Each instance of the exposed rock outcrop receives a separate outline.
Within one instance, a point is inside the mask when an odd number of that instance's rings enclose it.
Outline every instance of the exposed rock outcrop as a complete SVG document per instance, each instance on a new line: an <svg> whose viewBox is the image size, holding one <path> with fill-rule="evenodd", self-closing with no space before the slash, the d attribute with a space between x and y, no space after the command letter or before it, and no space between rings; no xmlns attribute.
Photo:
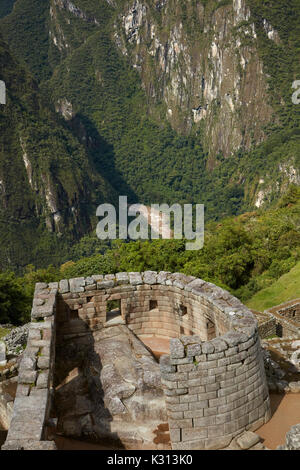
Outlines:
<svg viewBox="0 0 300 470"><path fill-rule="evenodd" d="M161 2L153 7L146 1L134 0L119 18L124 32L117 24L115 28L115 39L123 53L128 56L133 66L140 72L145 89L152 103L163 101L167 109L166 115L173 127L180 131L188 132L194 124L203 127L207 146L211 155L221 152L225 157L241 147L249 148L254 141L259 142L264 136L262 128L271 118L272 110L267 103L267 85L262 63L258 55L256 40L257 36L249 7L244 0L234 0L215 8L210 4L205 6L199 2L195 5L184 5L175 1ZM273 34L277 39L278 35L266 22L266 34Z"/></svg>
<svg viewBox="0 0 300 470"><path fill-rule="evenodd" d="M74 339L64 346L64 355L68 350L67 361L69 371L66 377L57 385L55 398L56 408L59 412L58 421L58 432L65 436L79 438L88 438L95 441L106 439L115 440L115 445L121 447L135 447L141 445L146 445L155 448L153 431L161 424L167 421L165 404L160 376L159 366L152 355L141 342L126 326L118 325L95 332L88 342L86 337ZM83 349L85 358L79 368L75 364L81 356ZM73 369L71 364L75 359Z"/></svg>

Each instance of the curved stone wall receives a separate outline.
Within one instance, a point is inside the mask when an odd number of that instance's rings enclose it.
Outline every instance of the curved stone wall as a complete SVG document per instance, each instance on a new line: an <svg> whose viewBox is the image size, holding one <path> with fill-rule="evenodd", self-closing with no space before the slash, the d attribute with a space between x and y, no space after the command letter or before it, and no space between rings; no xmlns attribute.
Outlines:
<svg viewBox="0 0 300 470"><path fill-rule="evenodd" d="M226 446L234 436L247 429L256 429L268 420L270 415L269 397L259 339L257 322L253 314L239 301L227 292L205 281L181 274L148 272L142 273L119 273L115 275L100 275L61 281L57 283L37 286L31 317L40 321L52 316L61 336L83 335L87 331L96 331L117 321L127 325L140 339L152 335L170 339L170 355L161 357L161 373L167 407L173 449L203 449L220 448ZM120 313L117 319L111 318L108 306L111 301L119 301ZM9 440L14 441L14 429L9 432Z"/></svg>

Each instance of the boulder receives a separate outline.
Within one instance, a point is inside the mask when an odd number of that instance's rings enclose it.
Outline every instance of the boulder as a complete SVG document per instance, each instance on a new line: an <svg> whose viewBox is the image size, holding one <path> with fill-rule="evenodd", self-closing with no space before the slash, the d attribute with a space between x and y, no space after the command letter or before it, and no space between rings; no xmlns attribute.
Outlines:
<svg viewBox="0 0 300 470"><path fill-rule="evenodd" d="M291 356L290 362L294 365L299 369L300 369L300 349L299 349L295 351Z"/></svg>
<svg viewBox="0 0 300 470"><path fill-rule="evenodd" d="M300 381L296 382L290 382L289 387L291 392L294 393L300 393Z"/></svg>

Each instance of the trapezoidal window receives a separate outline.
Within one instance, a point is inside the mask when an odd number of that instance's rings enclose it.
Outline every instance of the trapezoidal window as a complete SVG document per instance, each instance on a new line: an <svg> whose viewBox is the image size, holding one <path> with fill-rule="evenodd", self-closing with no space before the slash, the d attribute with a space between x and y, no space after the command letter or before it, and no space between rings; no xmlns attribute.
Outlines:
<svg viewBox="0 0 300 470"><path fill-rule="evenodd" d="M216 337L216 331L215 324L208 319L206 319L207 337L208 342Z"/></svg>
<svg viewBox="0 0 300 470"><path fill-rule="evenodd" d="M158 308L158 302L155 300L150 300L149 303L149 310L153 310Z"/></svg>
<svg viewBox="0 0 300 470"><path fill-rule="evenodd" d="M121 316L121 301L120 299L118 300L113 300L107 301L106 314L106 322L108 322L117 318Z"/></svg>
<svg viewBox="0 0 300 470"><path fill-rule="evenodd" d="M179 309L180 316L183 318L187 318L188 316L188 314L187 307L182 304L180 304Z"/></svg>

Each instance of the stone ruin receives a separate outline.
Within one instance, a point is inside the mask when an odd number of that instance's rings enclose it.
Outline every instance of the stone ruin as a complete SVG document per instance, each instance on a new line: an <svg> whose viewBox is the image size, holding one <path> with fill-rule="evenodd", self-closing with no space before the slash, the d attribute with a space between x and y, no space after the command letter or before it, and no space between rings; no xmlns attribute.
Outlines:
<svg viewBox="0 0 300 470"><path fill-rule="evenodd" d="M219 449L228 446L233 438L247 430L255 431L270 419L270 402L256 318L240 301L224 290L208 282L178 273L148 271L143 273L124 273L77 278L48 284L36 283L27 346L19 368L18 385L9 429L3 449L55 449L54 433L99 441L107 439L118 444L119 448L135 448L148 441L150 420L153 426L168 422L172 450ZM143 343L152 337L170 341L170 353L161 356L159 365L151 352Z"/></svg>

